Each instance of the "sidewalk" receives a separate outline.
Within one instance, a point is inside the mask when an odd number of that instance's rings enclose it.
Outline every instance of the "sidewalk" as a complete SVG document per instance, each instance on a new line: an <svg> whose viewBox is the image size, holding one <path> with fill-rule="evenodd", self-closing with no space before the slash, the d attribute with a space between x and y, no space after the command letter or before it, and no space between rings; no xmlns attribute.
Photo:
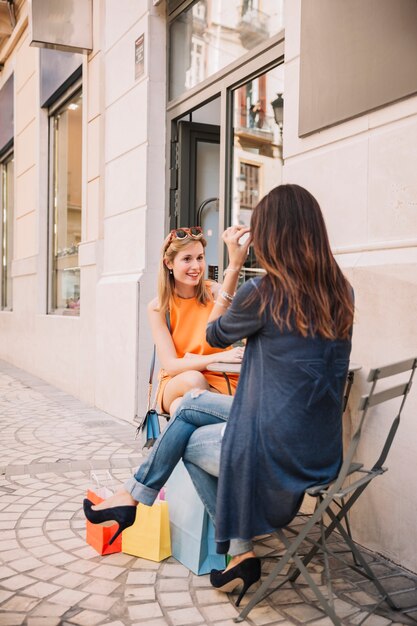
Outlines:
<svg viewBox="0 0 417 626"><path fill-rule="evenodd" d="M55 626L61 625L154 626L232 626L237 611L227 595L212 589L207 576L196 577L172 558L159 564L122 554L100 557L85 542L85 523L81 508L82 500L90 483L90 469L104 472L109 470L117 482L124 481L140 461L134 438L134 427L85 404L23 371L0 361L0 625ZM326 626L332 623L312 604L307 604L304 597L312 599L306 586L297 585L297 591L289 586L273 595L251 613L245 624L264 626L303 624ZM346 625L359 624L366 616L367 606L375 604L372 588L366 581L347 569L338 571L336 609ZM394 590L402 607L417 605L417 578L374 555L370 555L389 590ZM382 626L417 623L417 610L406 617L384 613L370 616L365 626ZM267 537L255 547L259 555L264 556L273 551L279 542ZM313 575L318 583L322 585L322 569L318 564ZM266 561L262 570L268 570Z"/></svg>

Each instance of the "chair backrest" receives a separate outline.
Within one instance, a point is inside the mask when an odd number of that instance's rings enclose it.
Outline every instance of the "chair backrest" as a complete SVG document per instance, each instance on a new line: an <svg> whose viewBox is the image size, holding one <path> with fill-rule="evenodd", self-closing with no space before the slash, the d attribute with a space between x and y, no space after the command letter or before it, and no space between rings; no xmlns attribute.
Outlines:
<svg viewBox="0 0 417 626"><path fill-rule="evenodd" d="M369 393L361 398L359 405L359 409L362 413L358 426L351 440L338 476L328 494L336 493L342 485L348 473L361 436L362 428L369 408L373 407L398 397L402 398L398 412L393 420L391 427L381 453L372 469L381 468L386 459L399 425L401 413L403 409L408 394L411 388L413 378L417 365L417 357L413 357L405 360L381 367L373 369L369 373L367 381L372 383ZM379 380L400 374L408 371L408 376L406 382L386 388L381 391L376 390Z"/></svg>

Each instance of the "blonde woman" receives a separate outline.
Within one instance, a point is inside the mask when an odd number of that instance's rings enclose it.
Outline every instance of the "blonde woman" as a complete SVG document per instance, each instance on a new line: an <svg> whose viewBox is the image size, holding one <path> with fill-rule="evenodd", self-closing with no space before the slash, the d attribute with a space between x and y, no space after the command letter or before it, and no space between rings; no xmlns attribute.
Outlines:
<svg viewBox="0 0 417 626"><path fill-rule="evenodd" d="M205 339L207 322L214 306L214 302L222 287L217 283L205 280L205 248L207 243L200 227L173 229L164 242L160 262L158 285L158 297L148 304L148 313L153 337L161 367L157 395L158 404L163 411L173 413L183 395L193 388L205 389L226 394L228 393L227 382L221 373L207 371L207 366L215 362L238 363L242 360L244 349L240 347L225 350L211 347ZM233 394L236 388L238 379L237 375L228 375Z"/></svg>

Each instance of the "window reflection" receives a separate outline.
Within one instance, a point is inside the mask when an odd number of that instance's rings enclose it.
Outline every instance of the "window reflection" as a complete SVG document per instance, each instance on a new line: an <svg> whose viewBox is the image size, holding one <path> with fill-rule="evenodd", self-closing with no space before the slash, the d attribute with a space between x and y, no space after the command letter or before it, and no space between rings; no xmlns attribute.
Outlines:
<svg viewBox="0 0 417 626"><path fill-rule="evenodd" d="M283 64L242 85L233 92L233 163L231 224L249 225L253 209L262 197L282 182L283 155L282 151L283 87ZM261 272L251 249L243 270L244 278L249 278Z"/></svg>
<svg viewBox="0 0 417 626"><path fill-rule="evenodd" d="M81 166L82 158L82 96L78 94L51 117L53 149L53 210L52 223L53 227L52 236L52 281L51 290L52 300L51 305L53 311L63 310L65 314L75 315L79 314L80 301L80 273L78 257L78 246L81 240L81 180L82 170Z"/></svg>
<svg viewBox="0 0 417 626"><path fill-rule="evenodd" d="M283 10L284 0L239 0L223 2L216 0L198 0L172 21L170 28L170 66L169 95L170 99L176 98L240 57L248 51L278 33L283 27Z"/></svg>

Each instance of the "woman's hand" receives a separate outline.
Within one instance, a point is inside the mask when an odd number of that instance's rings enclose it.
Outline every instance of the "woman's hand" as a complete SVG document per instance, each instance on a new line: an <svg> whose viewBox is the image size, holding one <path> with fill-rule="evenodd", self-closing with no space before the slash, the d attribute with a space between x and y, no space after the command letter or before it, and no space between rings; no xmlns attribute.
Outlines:
<svg viewBox="0 0 417 626"><path fill-rule="evenodd" d="M224 231L222 238L227 247L229 256L229 265L235 269L240 269L243 265L246 259L251 241L251 237L249 236L245 239L244 243L239 243L240 239L246 234L250 232L250 227L238 225L236 226L231 226Z"/></svg>
<svg viewBox="0 0 417 626"><path fill-rule="evenodd" d="M243 358L245 348L240 346L234 348L230 350L227 350L223 352L217 353L214 356L216 362L233 363L241 363Z"/></svg>

